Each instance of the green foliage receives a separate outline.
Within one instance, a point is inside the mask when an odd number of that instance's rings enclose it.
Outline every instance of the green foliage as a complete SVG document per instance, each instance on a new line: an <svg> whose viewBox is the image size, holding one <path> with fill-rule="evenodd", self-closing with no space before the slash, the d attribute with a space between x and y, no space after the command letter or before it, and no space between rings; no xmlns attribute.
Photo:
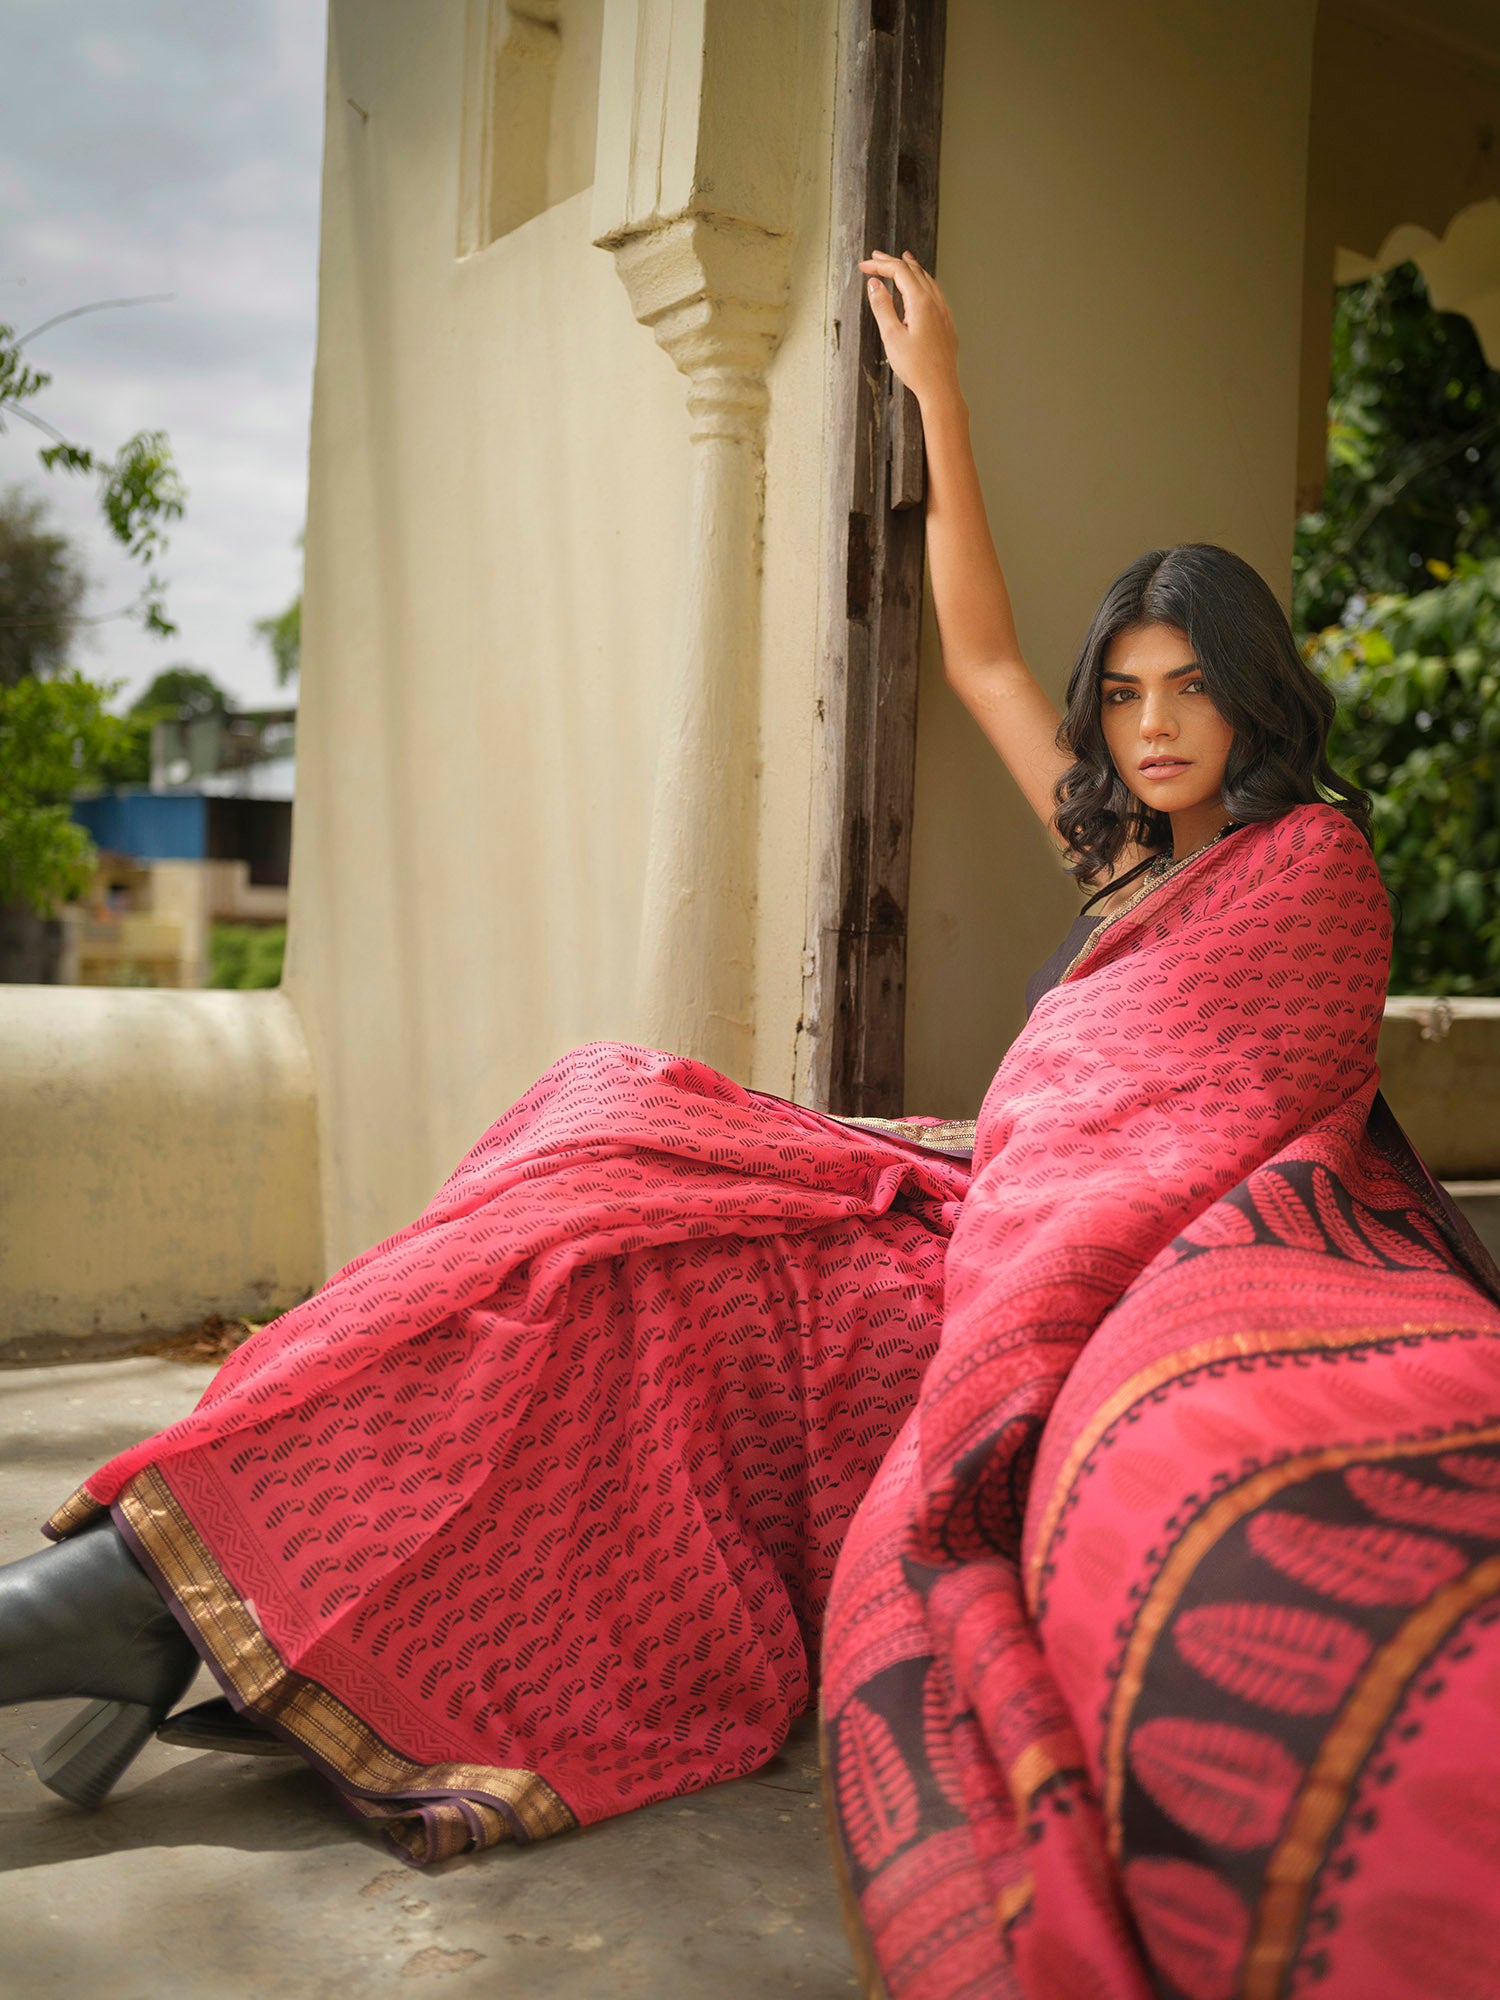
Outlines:
<svg viewBox="0 0 1500 2000"><path fill-rule="evenodd" d="M20 488L12 488L0 498L0 686L12 686L24 678L54 674L64 667L87 581L67 537L47 526L47 510L43 501L27 497Z"/></svg>
<svg viewBox="0 0 1500 2000"><path fill-rule="evenodd" d="M130 438L112 460L63 441L38 452L44 467L98 476L101 509L111 533L131 557L147 568L146 580L135 609L146 629L160 636L172 636L178 628L165 615L165 582L150 566L167 548L166 526L182 516L186 495L164 431L143 431Z"/></svg>
<svg viewBox="0 0 1500 2000"><path fill-rule="evenodd" d="M276 987L281 983L286 937L286 925L254 925L220 922L211 926L209 987L242 990L257 990Z"/></svg>
<svg viewBox="0 0 1500 2000"><path fill-rule="evenodd" d="M1422 585L1430 559L1453 564L1461 554L1500 554L1500 373L1488 367L1473 327L1463 315L1434 310L1418 267L1409 262L1362 282L1336 288L1325 494L1320 509L1298 520L1294 559L1294 625L1302 633L1335 624L1350 596L1407 592Z"/></svg>
<svg viewBox="0 0 1500 2000"><path fill-rule="evenodd" d="M300 672L302 593L300 589L297 596L281 613L255 622L252 630L269 645L275 665L278 685L285 686ZM303 547L305 540L305 532L298 537L298 548Z"/></svg>
<svg viewBox="0 0 1500 2000"><path fill-rule="evenodd" d="M1354 774L1374 796L1376 850L1384 880L1397 899L1398 917L1392 971L1392 990L1454 996L1500 994L1500 559L1462 555L1453 569L1437 559L1428 565L1441 586L1412 595L1378 594L1345 625L1331 627L1306 644L1307 657L1340 702L1330 753L1336 767Z"/></svg>
<svg viewBox="0 0 1500 2000"><path fill-rule="evenodd" d="M1433 310L1421 272L1407 263L1336 293L1325 495L1321 509L1298 519L1294 559L1293 617L1305 654L1339 699L1339 715L1330 747L1333 761L1372 793L1378 858L1398 907L1392 990L1455 996L1500 993L1500 374L1489 368L1469 320Z"/></svg>
<svg viewBox="0 0 1500 2000"><path fill-rule="evenodd" d="M21 342L16 339L13 328L0 325L0 408L16 408L33 398L50 384L50 375L32 369L23 358Z"/></svg>
<svg viewBox="0 0 1500 2000"><path fill-rule="evenodd" d="M92 779L106 788L149 785L151 776L151 741L153 716L140 714L133 709L123 716L113 718L117 725L113 739L97 753Z"/></svg>
<svg viewBox="0 0 1500 2000"><path fill-rule="evenodd" d="M189 719L227 713L231 698L207 672L184 663L160 672L130 706L130 715L150 718L183 716Z"/></svg>
<svg viewBox="0 0 1500 2000"><path fill-rule="evenodd" d="M0 690L0 904L22 903L47 917L86 888L96 851L86 832L70 818L70 802L74 791L96 780L103 765L122 752L125 725L103 707L111 691L70 673L48 681L29 678Z"/></svg>
<svg viewBox="0 0 1500 2000"><path fill-rule="evenodd" d="M111 535L147 573L140 597L130 611L149 631L168 637L177 630L165 613L165 583L153 566L166 553L168 527L182 516L186 494L164 431L149 430L136 433L110 458L73 442L30 406L52 381L49 373L32 368L24 358L25 343L43 328L21 337L8 324L0 324L0 434L9 419L19 419L54 440L38 452L44 468L97 477L102 515ZM90 306L59 316L66 319L97 308ZM142 303L124 300L99 302L103 306Z"/></svg>
<svg viewBox="0 0 1500 2000"><path fill-rule="evenodd" d="M302 601L300 594L281 614L255 622L254 631L267 641L275 662L278 685L284 686L296 676L300 668L301 623Z"/></svg>

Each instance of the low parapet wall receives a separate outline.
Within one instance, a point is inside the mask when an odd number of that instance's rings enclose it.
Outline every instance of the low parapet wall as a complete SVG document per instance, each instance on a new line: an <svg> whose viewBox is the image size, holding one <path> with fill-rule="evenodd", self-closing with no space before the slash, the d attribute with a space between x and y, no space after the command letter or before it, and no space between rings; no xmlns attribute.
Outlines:
<svg viewBox="0 0 1500 2000"><path fill-rule="evenodd" d="M1396 995L1388 1000L1378 1051L1384 1091L1395 1113L1431 1171L1448 1181L1500 1181L1500 998L1440 1000Z"/></svg>
<svg viewBox="0 0 1500 2000"><path fill-rule="evenodd" d="M284 994L0 986L0 1361L123 1347L144 1336L194 1326L212 1313L265 1320L311 1293L324 1278L314 1077L297 1014ZM1380 1047L1383 1082L1394 1109L1432 1170L1445 1180L1465 1182L1466 1205L1493 1237L1500 1208L1500 1000L1435 1001L1397 996L1389 1002Z"/></svg>
<svg viewBox="0 0 1500 2000"><path fill-rule="evenodd" d="M39 1358L77 1344L94 1349L197 1324L211 1313L265 1320L309 1294L323 1278L314 1078L297 1015L284 994L0 986L0 1359Z"/></svg>

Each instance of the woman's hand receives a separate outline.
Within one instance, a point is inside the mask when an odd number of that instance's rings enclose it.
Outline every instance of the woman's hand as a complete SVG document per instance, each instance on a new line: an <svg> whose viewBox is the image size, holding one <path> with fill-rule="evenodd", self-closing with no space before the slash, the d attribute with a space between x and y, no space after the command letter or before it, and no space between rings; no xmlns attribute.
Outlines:
<svg viewBox="0 0 1500 2000"><path fill-rule="evenodd" d="M869 277L868 296L892 370L920 403L927 475L925 508L928 563L946 677L1006 764L1026 798L1056 840L1056 783L1073 760L1056 746L1059 715L1023 658L1006 584L990 533L956 366L957 343L951 313L939 287L912 256L875 252L858 266ZM886 282L898 291L905 312L899 314Z"/></svg>
<svg viewBox="0 0 1500 2000"><path fill-rule="evenodd" d="M909 252L898 257L877 250L858 267L869 276L867 293L892 370L926 408L935 401L960 398L956 361L957 342L951 311L938 285ZM882 280L892 281L900 295L905 317L898 315L893 298Z"/></svg>

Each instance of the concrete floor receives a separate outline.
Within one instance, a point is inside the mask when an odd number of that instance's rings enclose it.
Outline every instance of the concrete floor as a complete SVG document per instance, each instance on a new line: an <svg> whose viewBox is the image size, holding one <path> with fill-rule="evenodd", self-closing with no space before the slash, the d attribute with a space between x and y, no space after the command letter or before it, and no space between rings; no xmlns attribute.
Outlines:
<svg viewBox="0 0 1500 2000"><path fill-rule="evenodd" d="M10 2000L456 2000L521 1991L531 2000L664 1996L662 2000L745 2000L796 1994L822 2000L858 1992L837 1912L823 1835L814 1737L803 1724L778 1761L751 1777L523 1850L508 1847L419 1871L400 1866L301 1765L149 1747L99 1813L86 1814L45 1792L26 1759L76 1704L0 1710L0 1995ZM102 1460L190 1408L213 1370L156 1358L0 1370L0 1561L38 1548L37 1524Z"/></svg>

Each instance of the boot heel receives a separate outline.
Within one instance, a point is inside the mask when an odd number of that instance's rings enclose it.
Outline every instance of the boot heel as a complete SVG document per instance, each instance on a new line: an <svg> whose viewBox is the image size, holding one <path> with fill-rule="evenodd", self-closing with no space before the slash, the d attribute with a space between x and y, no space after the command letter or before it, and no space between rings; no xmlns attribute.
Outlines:
<svg viewBox="0 0 1500 2000"><path fill-rule="evenodd" d="M33 1769L42 1783L59 1795L87 1809L96 1809L150 1738L159 1716L146 1705L99 1699L81 1710L32 1757Z"/></svg>

